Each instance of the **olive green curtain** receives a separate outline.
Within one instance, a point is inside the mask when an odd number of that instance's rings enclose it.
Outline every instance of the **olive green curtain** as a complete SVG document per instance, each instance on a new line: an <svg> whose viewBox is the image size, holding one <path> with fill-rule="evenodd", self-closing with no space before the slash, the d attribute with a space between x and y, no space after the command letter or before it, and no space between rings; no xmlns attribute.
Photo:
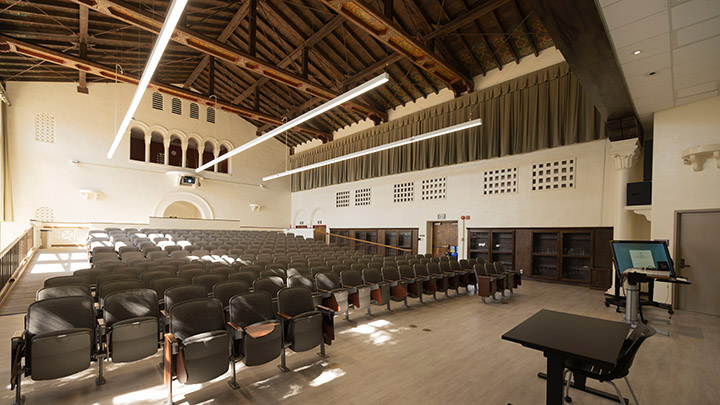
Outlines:
<svg viewBox="0 0 720 405"><path fill-rule="evenodd" d="M599 139L605 136L604 121L565 62L486 89L467 94L449 101L354 134L290 157L290 168L295 168L453 125L481 117L484 125L466 130L302 172L292 176L292 192L371 178L527 152Z"/></svg>

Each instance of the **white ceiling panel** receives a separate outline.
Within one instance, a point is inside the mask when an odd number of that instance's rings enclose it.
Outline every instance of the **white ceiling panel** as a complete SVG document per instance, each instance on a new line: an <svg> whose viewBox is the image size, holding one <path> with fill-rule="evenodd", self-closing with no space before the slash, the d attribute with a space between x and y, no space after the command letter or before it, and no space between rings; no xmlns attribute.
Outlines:
<svg viewBox="0 0 720 405"><path fill-rule="evenodd" d="M615 3L616 3L621 0L598 0L598 4L599 4L601 8L603 8Z"/></svg>
<svg viewBox="0 0 720 405"><path fill-rule="evenodd" d="M720 15L720 1L714 0L692 0L673 7L671 12L672 20L672 29L676 30L705 20Z"/></svg>
<svg viewBox="0 0 720 405"><path fill-rule="evenodd" d="M681 76L674 79L674 85L676 89L684 88L697 85L716 80L720 80L720 69L716 68L712 68L705 71L699 72L694 74L686 75Z"/></svg>
<svg viewBox="0 0 720 405"><path fill-rule="evenodd" d="M720 70L720 61L718 58L708 57L703 59L688 61L687 62L676 59L674 61L673 68L674 78L677 79L686 76L701 73L713 69Z"/></svg>
<svg viewBox="0 0 720 405"><path fill-rule="evenodd" d="M631 77L626 77L626 82L630 88L637 87L653 86L664 85L663 83L667 83L672 87L672 72L670 68L663 69L657 70L655 75L649 76L644 74Z"/></svg>
<svg viewBox="0 0 720 405"><path fill-rule="evenodd" d="M667 80L660 80L655 83L647 85L634 85L635 78L628 78L628 87L630 91L631 95L633 99L638 98L646 97L669 92L671 93L673 91L673 87L671 81Z"/></svg>
<svg viewBox="0 0 720 405"><path fill-rule="evenodd" d="M677 97L680 98L686 97L715 90L717 90L718 85L718 81L713 81L706 83L677 90Z"/></svg>
<svg viewBox="0 0 720 405"><path fill-rule="evenodd" d="M640 115L646 114L653 113L664 110L674 107L674 101L667 101L666 101L640 107L636 107L637 113Z"/></svg>
<svg viewBox="0 0 720 405"><path fill-rule="evenodd" d="M611 30L628 24L665 10L667 6L666 0L624 0L611 4L603 9L608 28Z"/></svg>
<svg viewBox="0 0 720 405"><path fill-rule="evenodd" d="M627 64L621 65L623 71L626 77L642 74L646 74L650 72L655 72L661 69L666 68L671 66L670 53L662 53L654 56L638 60Z"/></svg>
<svg viewBox="0 0 720 405"><path fill-rule="evenodd" d="M656 36L669 31L669 15L666 11L651 16L616 29L609 32L615 48L622 48L627 46Z"/></svg>
<svg viewBox="0 0 720 405"><path fill-rule="evenodd" d="M698 59L704 59L711 56L720 57L720 36L709 38L692 44L675 49L672 51L675 62L687 62Z"/></svg>
<svg viewBox="0 0 720 405"><path fill-rule="evenodd" d="M663 93L645 97L634 99L635 106L639 109L644 107L651 106L657 104L672 104L674 98L673 91Z"/></svg>
<svg viewBox="0 0 720 405"><path fill-rule="evenodd" d="M618 47L617 51L618 63L624 64L671 51L670 50L670 36L669 31L661 34L619 49ZM641 53L637 55L633 54L637 50L641 51Z"/></svg>
<svg viewBox="0 0 720 405"><path fill-rule="evenodd" d="M674 47L681 47L700 40L713 36L720 35L720 17L717 17L677 30L675 34Z"/></svg>
<svg viewBox="0 0 720 405"><path fill-rule="evenodd" d="M682 105L697 101L698 101L718 95L718 91L711 91L713 92L709 92L696 95L682 98L680 98L675 101L676 105Z"/></svg>

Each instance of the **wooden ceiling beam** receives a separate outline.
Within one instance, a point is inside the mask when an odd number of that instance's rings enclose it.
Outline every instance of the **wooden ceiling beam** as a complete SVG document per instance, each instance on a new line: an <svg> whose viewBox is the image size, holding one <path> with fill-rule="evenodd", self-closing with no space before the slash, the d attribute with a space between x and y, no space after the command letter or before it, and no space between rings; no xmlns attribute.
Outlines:
<svg viewBox="0 0 720 405"><path fill-rule="evenodd" d="M89 18L89 8L83 5L79 5L79 27L78 40L80 51L80 57L84 59L87 58L88 22ZM86 72L80 71L79 72L77 91L84 94L88 94L89 92L87 87Z"/></svg>
<svg viewBox="0 0 720 405"><path fill-rule="evenodd" d="M247 54L186 28L176 27L171 39L176 42L234 64L241 68L261 75L317 97L328 100L336 97L340 94L304 79L300 76L288 71L279 68L273 64ZM119 0L71 0L76 3L88 5L91 9L145 30L158 34L164 21L150 13L138 10L129 4ZM387 113L370 107L354 101L350 101L345 104L359 113L369 117L378 123L387 120Z"/></svg>
<svg viewBox="0 0 720 405"><path fill-rule="evenodd" d="M0 53L12 52L79 71L98 76L110 81L116 81L137 85L139 77L127 74L116 74L115 69L73 56L0 34ZM225 102L212 99L178 87L152 80L147 89L170 95L239 115L241 117L278 126L283 125L283 121L277 118ZM316 137L328 137L326 133L304 126L297 126L298 130Z"/></svg>
<svg viewBox="0 0 720 405"><path fill-rule="evenodd" d="M248 12L251 2L247 1L240 6L230 21L219 36L218 35L217 41L221 43L225 43L231 35L237 28L244 19ZM189 77L185 81L183 85L184 88L190 88L193 83L208 64L210 59L210 55L205 54L195 68Z"/></svg>
<svg viewBox="0 0 720 405"><path fill-rule="evenodd" d="M493 11L489 13L494 24L498 29L503 38L506 47L510 52L514 59L517 65L519 63L519 56L516 49L512 43L510 34L506 33L503 27L499 21L495 12Z"/></svg>
<svg viewBox="0 0 720 405"><path fill-rule="evenodd" d="M516 0L509 1L512 6L513 11L518 18L522 21L522 27L523 35L525 36L531 47L535 56L539 56L539 51L537 45L533 39L530 33L530 28L527 24L526 19L522 14Z"/></svg>
<svg viewBox="0 0 720 405"><path fill-rule="evenodd" d="M443 82L457 95L472 91L474 84L472 80L463 73L450 66L427 48L420 42L406 33L393 22L389 20L383 15L360 0L322 0L327 6L342 15L377 39L391 48L396 52L401 54L423 69Z"/></svg>
<svg viewBox="0 0 720 405"><path fill-rule="evenodd" d="M448 23L438 28L422 39L426 40L437 37L442 37L455 31L473 22L479 18L500 7L512 0L488 0L473 8L464 13L462 17L455 19Z"/></svg>

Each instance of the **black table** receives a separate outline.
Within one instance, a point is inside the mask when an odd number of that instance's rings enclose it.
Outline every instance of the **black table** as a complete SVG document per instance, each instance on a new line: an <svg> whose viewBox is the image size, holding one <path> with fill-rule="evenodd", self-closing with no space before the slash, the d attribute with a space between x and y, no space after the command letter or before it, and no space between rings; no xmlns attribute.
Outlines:
<svg viewBox="0 0 720 405"><path fill-rule="evenodd" d="M547 375L546 404L551 405L561 405L563 401L563 376L566 360L571 359L602 364L611 367L615 365L618 355L631 327L629 324L570 314L543 309L503 335L502 339L511 341L536 350L542 351L547 359ZM581 385L580 389L585 388L582 380Z"/></svg>

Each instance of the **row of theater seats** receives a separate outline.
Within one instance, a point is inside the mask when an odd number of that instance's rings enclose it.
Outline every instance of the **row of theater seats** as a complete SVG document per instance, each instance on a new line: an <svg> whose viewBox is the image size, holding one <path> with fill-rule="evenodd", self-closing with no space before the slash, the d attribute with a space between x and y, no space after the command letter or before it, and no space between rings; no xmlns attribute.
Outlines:
<svg viewBox="0 0 720 405"><path fill-rule="evenodd" d="M39 299L28 307L24 333L12 339L11 386L16 392L15 403L22 403L21 383L24 376L37 380L50 380L65 377L87 369L93 361L98 363L97 386L105 383L103 363L106 359L115 363L132 362L152 356L162 347L164 381L168 391L168 399L171 404L173 379L185 384L194 384L209 381L224 374L230 365L232 373L231 387L238 388L234 365L241 361L247 366L265 364L281 356L281 369L286 372L285 349L303 353L320 345L320 355L325 357L325 345L334 340L333 323L334 312L329 308L316 305L309 290L305 288L284 288L277 292L276 301L266 291L250 291L245 282L237 282L240 292L228 298L225 306L221 299L209 297L205 285L178 285L165 290L163 299L159 301L155 290L142 287L116 290L99 297L91 292L89 282L65 284L65 281L83 281L60 278L49 282L38 294Z"/></svg>

